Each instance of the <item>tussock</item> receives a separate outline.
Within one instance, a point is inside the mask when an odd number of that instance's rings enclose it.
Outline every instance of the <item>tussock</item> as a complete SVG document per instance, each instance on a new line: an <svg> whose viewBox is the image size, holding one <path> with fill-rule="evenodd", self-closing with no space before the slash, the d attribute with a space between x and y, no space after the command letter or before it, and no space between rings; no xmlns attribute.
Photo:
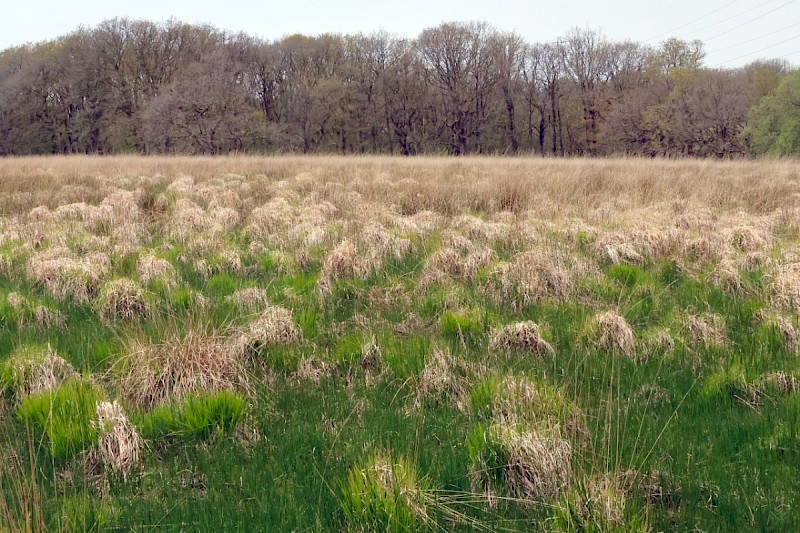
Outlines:
<svg viewBox="0 0 800 533"><path fill-rule="evenodd" d="M500 329L494 334L489 346L490 351L508 351L518 350L528 352L538 356L555 354L555 350L547 341L542 338L540 326L531 321L526 321L505 326Z"/></svg>
<svg viewBox="0 0 800 533"><path fill-rule="evenodd" d="M731 258L727 257L722 259L718 265L710 275L709 280L714 285L731 294L739 294L744 288L744 284L741 278L737 262Z"/></svg>
<svg viewBox="0 0 800 533"><path fill-rule="evenodd" d="M40 329L45 329L54 328L61 329L67 327L67 317L61 311L41 305L37 305L33 310L34 318L36 327Z"/></svg>
<svg viewBox="0 0 800 533"><path fill-rule="evenodd" d="M125 415L117 400L113 402L98 402L96 410L96 419L91 422L98 433L98 440L96 444L97 459L114 473L126 478L132 469L141 465L143 442L136 429Z"/></svg>
<svg viewBox="0 0 800 533"><path fill-rule="evenodd" d="M489 447L500 451L500 458L480 457L477 463L471 466L470 477L474 488L482 489L491 503L495 500L494 492L499 491L501 496L514 498L525 504L551 503L567 490L572 479L572 448L568 441L555 434L549 435L536 431L522 431L516 426L498 422L489 427L484 437L489 443Z"/></svg>
<svg viewBox="0 0 800 533"><path fill-rule="evenodd" d="M300 360L294 376L298 381L310 381L317 384L325 377L329 374L330 370L328 365L323 361L316 357L305 357Z"/></svg>
<svg viewBox="0 0 800 533"><path fill-rule="evenodd" d="M425 405L440 403L453 403L460 410L464 408L466 404L467 389L468 385L467 377L469 370L463 363L455 359L449 352L439 349L435 349L427 358L426 364L419 378L416 394L413 404L413 408L420 408Z"/></svg>
<svg viewBox="0 0 800 533"><path fill-rule="evenodd" d="M256 311L261 311L265 310L271 305L267 290L256 287L250 287L237 290L232 294L226 297L226 300L233 302L240 310L248 313Z"/></svg>
<svg viewBox="0 0 800 533"><path fill-rule="evenodd" d="M545 436L533 431L520 434L515 431L506 431L501 439L508 452L508 461L504 472L506 483L512 496L526 500L543 501L553 501L568 485L572 474L571 463L572 448L568 442L558 437Z"/></svg>
<svg viewBox="0 0 800 533"><path fill-rule="evenodd" d="M565 301L573 294L573 285L572 278L568 270L563 266L555 264L551 256L542 252L529 251L518 254L510 263L503 264L491 275L500 282L495 297L501 301L510 302L515 309L545 302L557 303Z"/></svg>
<svg viewBox="0 0 800 533"><path fill-rule="evenodd" d="M232 342L235 352L247 358L260 353L271 346L285 346L299 342L302 338L302 333L295 324L291 313L288 309L278 306L270 305L253 321L243 327L234 337Z"/></svg>
<svg viewBox="0 0 800 533"><path fill-rule="evenodd" d="M26 272L29 278L59 300L64 300L70 297L82 303L89 303L99 291L102 279L111 266L107 255L101 254L88 255L82 258L77 257L65 248L53 248L32 256L26 263Z"/></svg>
<svg viewBox="0 0 800 533"><path fill-rule="evenodd" d="M792 394L800 391L800 381L793 375L784 373L785 372L771 372L763 374L759 377L755 385L760 390L770 388L782 394Z"/></svg>
<svg viewBox="0 0 800 533"><path fill-rule="evenodd" d="M636 352L636 338L632 329L625 319L621 316L613 311L608 311L599 314L594 317L592 321L592 327L595 332L593 336L598 344L607 351L618 352L629 357L635 356Z"/></svg>
<svg viewBox="0 0 800 533"><path fill-rule="evenodd" d="M784 264L780 267L775 275L773 300L778 307L785 310L800 313L800 261L795 261Z"/></svg>
<svg viewBox="0 0 800 533"><path fill-rule="evenodd" d="M704 313L699 315L689 315L685 318L685 322L684 326L687 333L687 340L690 345L695 347L699 346L708 347L722 347L728 344L727 332L724 319L719 315L711 313Z"/></svg>
<svg viewBox="0 0 800 533"><path fill-rule="evenodd" d="M177 275L173 266L169 261L159 258L152 254L145 254L139 258L137 265L137 269L141 282L145 284L155 281L161 282L168 291L177 287Z"/></svg>
<svg viewBox="0 0 800 533"><path fill-rule="evenodd" d="M176 400L181 400L192 394L247 388L246 374L237 354L224 337L206 335L196 330L191 330L182 337L173 334L162 343L153 344L134 339L126 346L125 355L111 368L111 378L116 381L119 392L133 405L145 409Z"/></svg>
<svg viewBox="0 0 800 533"><path fill-rule="evenodd" d="M412 251L412 244L410 240L398 237L389 232L381 224L372 221L363 227L361 237L368 248L372 253L380 257L386 257L398 260L402 259Z"/></svg>
<svg viewBox="0 0 800 533"><path fill-rule="evenodd" d="M95 304L98 314L103 322L128 321L149 317L152 311L150 302L144 290L135 281L125 278L121 278L105 283Z"/></svg>
<svg viewBox="0 0 800 533"><path fill-rule="evenodd" d="M29 395L55 389L62 383L71 377L75 376L76 372L72 365L54 352L49 345L45 347L33 346L26 346L19 349L7 360L2 365L3 375L8 378L17 398L22 398Z"/></svg>
<svg viewBox="0 0 800 533"><path fill-rule="evenodd" d="M367 372L381 371L385 365L382 352L376 341L374 335L369 341L362 345L361 352L361 357L359 361L359 366Z"/></svg>

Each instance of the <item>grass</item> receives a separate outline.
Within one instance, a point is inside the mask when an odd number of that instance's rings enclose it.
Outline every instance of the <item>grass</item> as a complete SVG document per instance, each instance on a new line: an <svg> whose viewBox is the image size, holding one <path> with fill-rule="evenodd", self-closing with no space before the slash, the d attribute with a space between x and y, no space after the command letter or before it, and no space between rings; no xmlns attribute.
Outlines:
<svg viewBox="0 0 800 533"><path fill-rule="evenodd" d="M793 161L731 162L608 160L310 158L51 158L0 159L0 407L0 519L9 530L231 530L796 530L800 515L793 503L800 491L800 368L797 362L800 326L790 280L800 247L797 207L799 164ZM127 463L95 421L100 405L145 440ZM81 275L77 281L52 265L52 255ZM110 218L97 207L108 198L117 216ZM36 381L16 369L37 364ZM43 320L39 306L64 318Z"/></svg>

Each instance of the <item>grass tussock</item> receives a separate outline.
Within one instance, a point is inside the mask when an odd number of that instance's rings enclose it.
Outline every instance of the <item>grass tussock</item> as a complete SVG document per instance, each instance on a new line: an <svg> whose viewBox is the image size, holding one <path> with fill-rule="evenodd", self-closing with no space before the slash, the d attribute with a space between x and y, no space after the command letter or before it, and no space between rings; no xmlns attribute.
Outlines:
<svg viewBox="0 0 800 533"><path fill-rule="evenodd" d="M95 304L100 319L106 322L129 322L134 320L148 318L153 313L150 301L144 289L131 279L121 278L104 283Z"/></svg>
<svg viewBox="0 0 800 533"><path fill-rule="evenodd" d="M517 351L529 353L539 356L546 355L553 355L555 351L551 344L546 341L542 336L540 326L531 321L525 321L505 326L499 329L493 336L489 346L490 351L502 351L506 352Z"/></svg>
<svg viewBox="0 0 800 533"><path fill-rule="evenodd" d="M231 345L227 338L217 335L208 335L196 330L191 330L184 335L171 334L162 343L151 343L135 338L131 339L125 348L125 355L112 369L111 377L122 396L132 405L147 410L158 405L181 400L193 394L241 389L247 387L246 373L238 353Z"/></svg>
<svg viewBox="0 0 800 533"><path fill-rule="evenodd" d="M29 395L41 393L55 389L62 383L75 376L76 372L72 365L54 352L49 345L45 346L28 345L19 348L7 359L0 366L0 381L4 389L18 399L22 399Z"/></svg>
<svg viewBox="0 0 800 533"><path fill-rule="evenodd" d="M143 449L143 441L136 429L126 416L120 404L116 400L112 402L98 402L96 409L96 417L92 423L98 435L96 446L96 459L105 467L110 469L113 473L126 478L132 470L141 464Z"/></svg>

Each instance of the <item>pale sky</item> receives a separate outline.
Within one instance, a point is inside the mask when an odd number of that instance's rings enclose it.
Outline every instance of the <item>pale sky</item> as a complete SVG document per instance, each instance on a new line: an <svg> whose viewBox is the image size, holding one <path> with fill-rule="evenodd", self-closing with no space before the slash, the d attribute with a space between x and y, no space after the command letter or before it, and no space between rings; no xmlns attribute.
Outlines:
<svg viewBox="0 0 800 533"><path fill-rule="evenodd" d="M81 0L70 2L47 0L0 0L0 48L51 39L67 33L82 25L92 27L105 19L117 17L162 21L172 18L191 23L206 23L231 32L242 32L269 40L295 33L311 35L323 33L368 33L382 29L402 37L415 37L424 29L446 21L485 21L501 30L516 31L529 42L553 41L575 26L600 30L610 39L655 44L671 36L704 40L707 53L705 64L711 67L736 67L760 58L784 58L794 65L800 64L800 0L607 0L579 0L570 2L506 0L285 0L281 1L231 0Z"/></svg>

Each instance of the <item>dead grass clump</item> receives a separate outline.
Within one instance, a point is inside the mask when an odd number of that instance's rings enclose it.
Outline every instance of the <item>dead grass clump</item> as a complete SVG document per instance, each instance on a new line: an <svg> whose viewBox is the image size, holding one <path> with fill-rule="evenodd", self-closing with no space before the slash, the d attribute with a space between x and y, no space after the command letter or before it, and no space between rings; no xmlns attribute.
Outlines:
<svg viewBox="0 0 800 533"><path fill-rule="evenodd" d="M205 210L190 200L185 198L181 198L176 201L169 224L169 235L178 240L182 241L209 229L211 225L211 220L207 215Z"/></svg>
<svg viewBox="0 0 800 533"><path fill-rule="evenodd" d="M150 302L143 288L131 279L121 278L105 283L95 304L98 314L103 322L128 321L149 317L152 311Z"/></svg>
<svg viewBox="0 0 800 533"><path fill-rule="evenodd" d="M116 400L112 402L98 402L96 409L96 419L91 422L98 433L98 440L96 444L97 459L114 473L122 476L126 479L132 468L140 466L142 457L143 441L136 429L123 412L122 408Z"/></svg>
<svg viewBox="0 0 800 533"><path fill-rule="evenodd" d="M771 389L781 394L792 394L800 391L800 381L793 375L784 373L785 372L771 372L762 374L756 382L755 386L760 390Z"/></svg>
<svg viewBox="0 0 800 533"><path fill-rule="evenodd" d="M685 319L684 327L687 332L687 339L690 345L694 346L715 347L725 347L728 343L727 330L725 324L724 318L719 315L711 313L703 313L699 315L688 315Z"/></svg>
<svg viewBox="0 0 800 533"><path fill-rule="evenodd" d="M457 360L448 352L440 349L436 349L427 357L426 364L418 380L416 394L413 404L414 409L424 406L439 403L453 403L461 411L466 405L469 369L464 363Z"/></svg>
<svg viewBox="0 0 800 533"><path fill-rule="evenodd" d="M640 387L637 393L637 396L653 408L658 408L662 406L671 404L672 400L671 396L668 390L660 386L653 384L645 384Z"/></svg>
<svg viewBox="0 0 800 533"><path fill-rule="evenodd" d="M413 247L411 241L407 239L398 237L389 232L380 224L376 222L371 222L364 226L362 230L361 236L365 244L369 248L370 252L380 257L388 257L397 260L401 260L410 253Z"/></svg>
<svg viewBox="0 0 800 533"><path fill-rule="evenodd" d="M743 252L751 252L762 251L770 247L772 243L772 237L770 232L764 227L756 227L752 225L741 225L733 228L726 232L732 245Z"/></svg>
<svg viewBox="0 0 800 533"><path fill-rule="evenodd" d="M92 300L99 290L102 278L107 272L109 268L108 256L101 254L88 255L82 258L78 258L65 248L56 248L44 251L31 257L27 262L26 269L28 277L59 300L63 300L70 297L82 303L87 303Z"/></svg>
<svg viewBox="0 0 800 533"><path fill-rule="evenodd" d="M512 306L517 309L538 303L547 302L558 303L569 299L573 292L573 282L570 273L566 267L554 263L552 257L546 253L529 251L518 254L510 263L502 264L491 276L499 281L499 286L495 292L495 298L504 301L510 302Z"/></svg>
<svg viewBox="0 0 800 533"><path fill-rule="evenodd" d="M551 503L567 490L572 479L572 448L570 443L556 434L550 435L537 431L520 431L519 426L503 423L497 423L492 425L480 435L474 435L475 440L479 439L484 442L473 442L469 444L473 462L470 469L470 476L474 490L483 492L490 502L495 502L496 495L513 498L525 504Z"/></svg>
<svg viewBox="0 0 800 533"><path fill-rule="evenodd" d="M541 331L540 326L531 321L526 321L505 326L498 330L494 335L489 345L489 350L494 351L504 351L508 352L518 350L528 352L538 356L547 354L551 355L555 353L553 348L541 335Z"/></svg>
<svg viewBox="0 0 800 533"><path fill-rule="evenodd" d="M33 394L55 389L67 379L76 375L76 371L71 364L56 354L49 345L45 347L39 346L24 346L16 350L3 364L0 368L0 376L6 387L10 387L17 398L21 398Z"/></svg>
<svg viewBox="0 0 800 533"><path fill-rule="evenodd" d="M57 329L65 328L67 324L67 317L60 311L56 309L52 309L43 305L37 305L33 310L33 314L36 327L40 329L59 328Z"/></svg>
<svg viewBox="0 0 800 533"><path fill-rule="evenodd" d="M350 241L345 239L326 255L323 265L322 277L332 279L357 278L363 278L367 276L370 270L369 265L360 256L357 247Z"/></svg>
<svg viewBox="0 0 800 533"><path fill-rule="evenodd" d="M795 261L784 265L779 268L775 276L774 287L774 295L773 299L779 308L795 312L800 312L800 261Z"/></svg>
<svg viewBox="0 0 800 533"><path fill-rule="evenodd" d="M155 344L133 339L126 348L126 356L120 359L111 369L119 391L133 405L145 409L161 404L181 400L192 394L247 388L246 375L237 353L225 338L213 335L206 335L196 330L191 330L182 337L174 334L161 343Z"/></svg>
<svg viewBox="0 0 800 533"><path fill-rule="evenodd" d="M304 357L300 361L294 376L299 382L310 381L317 384L325 377L329 374L330 370L328 364L316 357L312 357L308 358Z"/></svg>
<svg viewBox="0 0 800 533"><path fill-rule="evenodd" d="M504 472L505 480L511 494L515 497L527 500L542 501L552 501L568 486L572 472L571 465L572 448L567 441L558 437L545 436L533 431L520 434L515 431L506 431L502 439L508 454L508 462Z"/></svg>
<svg viewBox="0 0 800 533"><path fill-rule="evenodd" d="M726 292L733 294L737 294L741 293L745 286L740 274L737 262L730 258L725 256L720 262L714 270L709 276L709 280L713 284Z"/></svg>
<svg viewBox="0 0 800 533"><path fill-rule="evenodd" d="M169 261L157 257L150 252L140 257L137 264L137 271L141 281L145 284L155 281L162 283L167 290L171 290L177 287L177 275L173 266Z"/></svg>
<svg viewBox="0 0 800 533"><path fill-rule="evenodd" d="M636 350L636 337L631 327L625 319L620 315L613 311L608 311L599 314L594 317L592 321L593 337L600 346L607 351L618 352L630 357L635 356Z"/></svg>
<svg viewBox="0 0 800 533"><path fill-rule="evenodd" d="M385 364L382 352L376 341L374 335L369 341L362 345L361 352L361 357L359 361L359 366L367 372L378 372L384 368Z"/></svg>
<svg viewBox="0 0 800 533"><path fill-rule="evenodd" d="M233 302L241 311L248 312L260 311L270 307L270 300L266 290L258 287L249 287L237 290L232 294L226 297L226 300Z"/></svg>
<svg viewBox="0 0 800 533"><path fill-rule="evenodd" d="M256 319L240 329L238 335L234 336L233 343L236 352L246 357L261 353L266 348L273 346L284 346L298 343L302 338L302 333L295 324L291 312L287 309L279 306L269 305Z"/></svg>

